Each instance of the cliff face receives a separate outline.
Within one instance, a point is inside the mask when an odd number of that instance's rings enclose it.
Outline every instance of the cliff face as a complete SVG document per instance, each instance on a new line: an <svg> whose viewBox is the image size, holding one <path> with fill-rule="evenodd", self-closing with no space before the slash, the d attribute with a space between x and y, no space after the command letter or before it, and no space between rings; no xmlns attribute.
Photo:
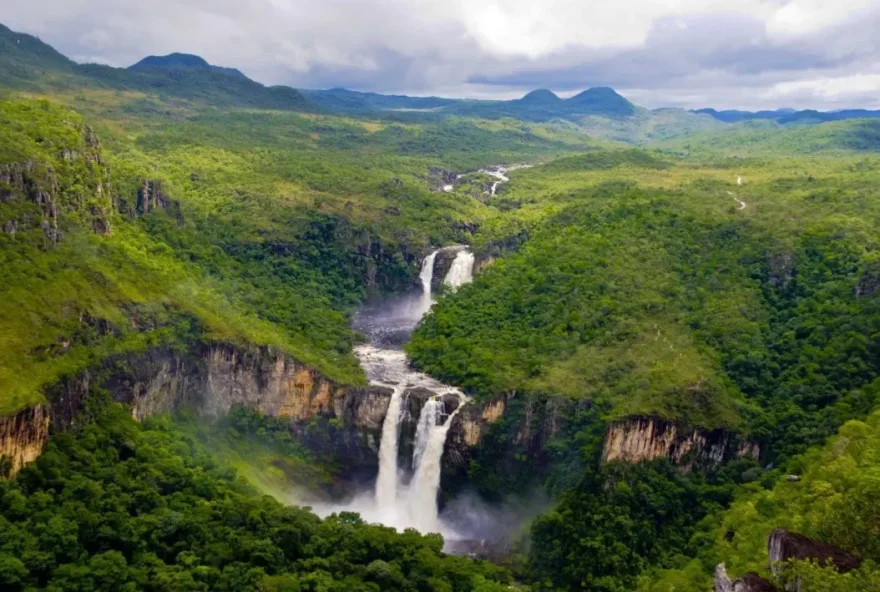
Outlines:
<svg viewBox="0 0 880 592"><path fill-rule="evenodd" d="M784 563L790 560L811 560L822 566L831 567L841 573L845 573L859 568L862 562L859 558L852 556L832 544L814 540L802 535L781 529L775 529L768 539L768 554L771 568L774 573L780 573L784 568Z"/></svg>
<svg viewBox="0 0 880 592"><path fill-rule="evenodd" d="M702 431L658 418L644 417L628 418L612 423L607 430L604 442L602 458L604 462L621 461L636 462L661 458L668 458L674 463L687 469L697 466L710 468L732 459L746 457L758 458L760 450L756 443L743 440L732 432L725 430Z"/></svg>
<svg viewBox="0 0 880 592"><path fill-rule="evenodd" d="M45 407L39 406L34 408L24 410L14 415L7 417L0 417L0 459L6 459L5 466L0 465L0 477L14 475L26 464L36 459L41 453L48 438L50 421Z"/></svg>
<svg viewBox="0 0 880 592"><path fill-rule="evenodd" d="M726 569L725 564L721 563L716 567L714 581L713 592L777 592L776 587L770 582L766 580L754 572L750 572L735 580L731 580L728 575Z"/></svg>
<svg viewBox="0 0 880 592"><path fill-rule="evenodd" d="M158 348L112 360L62 381L47 390L47 405L25 410L13 416L0 419L0 456L11 458L13 474L38 456L46 442L50 425L58 431L75 425L92 385L108 390L114 400L129 404L135 418L141 419L187 406L206 418L215 418L227 413L232 406L240 405L258 409L265 414L289 419L293 430L328 454L337 452L363 463L375 462L381 428L391 397L390 389L375 387L355 387L338 385L278 350L267 347L242 348L226 344L209 344L186 354L164 348ZM335 439L329 443L315 439L309 429L311 423L337 421ZM331 448L337 444L341 448L336 451Z"/></svg>
<svg viewBox="0 0 880 592"><path fill-rule="evenodd" d="M569 418L573 417L577 405L573 400L556 397L522 396L512 391L481 404L470 403L457 414L449 431L443 461L443 492L450 494L462 488L472 487L489 492L513 491L541 483L554 465L550 443L562 436L567 427Z"/></svg>
<svg viewBox="0 0 880 592"><path fill-rule="evenodd" d="M0 229L14 238L18 235L26 235L31 231L41 231L46 244L53 247L61 240L64 232L69 226L78 225L90 228L96 234L109 234L112 199L108 186L108 176L103 166L100 144L89 126L65 123L75 128L77 136L73 137L51 157L0 164L0 204L12 204L9 208L0 208Z"/></svg>
<svg viewBox="0 0 880 592"><path fill-rule="evenodd" d="M390 398L390 392L382 388L340 386L280 351L269 347L244 348L225 344L210 344L191 354L182 355L163 349L153 350L113 365L102 382L116 400L130 404L134 417L141 419L157 413L170 412L183 405L191 407L203 416L214 418L224 415L235 405L247 406L272 416L288 418L293 422L304 422L318 416L341 419L360 428L380 430Z"/></svg>

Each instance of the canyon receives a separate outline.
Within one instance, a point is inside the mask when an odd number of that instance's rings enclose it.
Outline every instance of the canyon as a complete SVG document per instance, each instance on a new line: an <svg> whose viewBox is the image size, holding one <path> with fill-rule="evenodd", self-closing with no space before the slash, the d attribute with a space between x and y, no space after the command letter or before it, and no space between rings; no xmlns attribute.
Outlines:
<svg viewBox="0 0 880 592"><path fill-rule="evenodd" d="M8 457L10 475L38 457L52 431L74 427L92 386L107 390L114 400L128 404L138 420L188 407L207 419L220 417L236 405L251 407L268 415L288 419L293 433L317 453L341 460L344 471L364 476L378 475L377 481L395 493L399 467L403 484L409 484L417 471L416 450L427 445L425 425L429 414L443 431L443 439L435 449L438 480L442 468L443 474L463 473L474 458L485 434L504 416L511 401L525 396L525 415L506 446L538 460L565 424L574 402L563 398L541 399L510 392L480 403L468 401L460 391L410 370L400 346L429 307L436 290L453 289L471 280L475 266L474 256L462 245L435 250L423 259L420 291L365 307L354 324L368 335L372 343L356 348L371 385L340 385L276 348L228 343L206 343L183 352L161 347L113 358L51 386L46 393L47 402L0 419L0 455ZM706 431L654 417L623 418L608 425L603 448L603 461L636 462L664 457L684 467L714 467L733 458L759 456L758 446L726 430ZM333 437L318 437L308 427L316 424ZM383 457L388 465L384 479L381 471ZM436 499L436 487L426 498Z"/></svg>

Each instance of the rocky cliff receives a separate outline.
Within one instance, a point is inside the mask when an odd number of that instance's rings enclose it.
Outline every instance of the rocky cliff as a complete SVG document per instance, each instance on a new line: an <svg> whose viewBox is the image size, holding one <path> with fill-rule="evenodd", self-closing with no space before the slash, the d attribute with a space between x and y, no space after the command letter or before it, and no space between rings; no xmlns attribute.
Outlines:
<svg viewBox="0 0 880 592"><path fill-rule="evenodd" d="M687 469L694 467L714 467L732 459L744 457L758 458L760 450L757 444L743 439L731 431L720 429L704 431L675 422L652 417L632 417L614 422L608 427L604 441L602 458L604 462L623 461L636 462L661 458L667 458L674 463Z"/></svg>
<svg viewBox="0 0 880 592"><path fill-rule="evenodd" d="M774 573L779 573L784 567L785 562L793 560L811 560L822 566L831 567L841 573L846 573L860 567L861 560L849 554L832 544L814 540L802 535L777 528L773 531L768 539L768 554L771 568Z"/></svg>
<svg viewBox="0 0 880 592"><path fill-rule="evenodd" d="M290 419L292 429L326 453L330 454L325 439L315 439L309 428L316 422L334 423L336 439L330 445L342 447L339 453L357 463L374 463L379 443L379 435L391 395L390 389L338 385L279 350L269 347L244 347L215 342L184 353L161 347L113 359L61 381L46 391L47 405L24 410L13 416L0 419L0 455L11 460L13 474L40 454L48 437L49 429L63 430L75 425L91 390L96 387L106 390L114 400L130 404L134 417L141 419L185 406L208 418L220 417L236 404L257 409L266 414Z"/></svg>
<svg viewBox="0 0 880 592"><path fill-rule="evenodd" d="M41 453L48 438L50 421L49 416L44 406L38 406L30 409L26 409L9 417L0 417L0 459L5 461L0 467L0 477L10 476L15 474L26 464L36 459Z"/></svg>
<svg viewBox="0 0 880 592"><path fill-rule="evenodd" d="M112 199L108 186L108 177L102 161L100 144L89 126L64 122L76 132L47 157L0 164L0 206L0 230L14 238L18 235L26 235L31 231L40 231L47 245L54 247L62 237L68 226L76 224L91 228L96 234L109 234Z"/></svg>
<svg viewBox="0 0 880 592"><path fill-rule="evenodd" d="M805 560L812 561L824 567L830 567L843 574L859 568L862 563L860 559L849 554L832 544L814 540L803 535L776 528L768 538L767 547L769 563L773 575L787 581L784 586L785 590L802 590L802 585L796 580L792 581L785 575L787 561ZM716 567L713 592L774 592L779 588L753 571L732 581L728 575L725 564L721 563Z"/></svg>
<svg viewBox="0 0 880 592"><path fill-rule="evenodd" d="M731 580L727 573L725 564L721 563L716 567L714 581L713 592L777 592L777 588L773 584L754 572L750 572L739 578Z"/></svg>

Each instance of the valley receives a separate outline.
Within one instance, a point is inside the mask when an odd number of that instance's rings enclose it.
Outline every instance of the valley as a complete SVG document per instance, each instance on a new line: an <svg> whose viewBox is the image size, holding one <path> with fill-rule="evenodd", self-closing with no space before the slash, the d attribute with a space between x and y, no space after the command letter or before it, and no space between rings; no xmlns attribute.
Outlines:
<svg viewBox="0 0 880 592"><path fill-rule="evenodd" d="M880 391L880 144L869 112L821 116L642 108L607 87L592 87L565 100L545 89L509 101L452 99L268 86L192 55L151 56L127 69L72 62L40 40L2 27L0 39L0 588L14 590L478 591L707 591L743 578L781 590L796 580L805 592L858 591L880 586L877 450ZM792 552L768 551L768 538L783 531L802 543ZM825 563L827 548L841 561Z"/></svg>

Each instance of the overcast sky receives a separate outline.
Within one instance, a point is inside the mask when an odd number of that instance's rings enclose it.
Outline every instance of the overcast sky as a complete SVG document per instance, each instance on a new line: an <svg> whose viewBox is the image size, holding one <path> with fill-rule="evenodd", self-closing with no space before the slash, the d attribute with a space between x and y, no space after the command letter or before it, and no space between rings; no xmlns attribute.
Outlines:
<svg viewBox="0 0 880 592"><path fill-rule="evenodd" d="M481 98L512 98L529 89L547 87L564 95L592 86L611 86L635 102L648 107L665 106L735 108L880 108L880 0L238 0L0 0L0 20L13 29L34 34L75 60L127 66L147 55L178 51L199 54L213 64L234 67L260 82L310 88L344 87L369 91Z"/></svg>

